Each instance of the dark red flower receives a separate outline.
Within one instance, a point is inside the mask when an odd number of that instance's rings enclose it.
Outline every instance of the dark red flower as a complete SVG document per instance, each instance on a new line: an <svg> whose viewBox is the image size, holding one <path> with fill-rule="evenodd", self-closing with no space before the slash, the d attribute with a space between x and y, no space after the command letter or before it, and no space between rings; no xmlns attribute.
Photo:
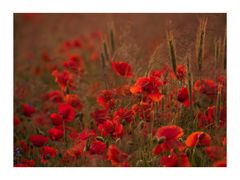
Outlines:
<svg viewBox="0 0 240 180"><path fill-rule="evenodd" d="M187 72L186 67L185 66L180 64L181 65L177 65L176 74L177 79L180 80L184 80L186 76Z"/></svg>
<svg viewBox="0 0 240 180"><path fill-rule="evenodd" d="M75 115L75 111L74 109L71 105L62 103L62 105L61 103L58 107L58 112L62 117L65 122L70 122L74 120Z"/></svg>
<svg viewBox="0 0 240 180"><path fill-rule="evenodd" d="M62 90L66 90L65 89L67 85L71 88L73 88L73 80L72 75L71 73L67 71L59 72L58 70L54 70L52 73L52 74L55 78L55 81L59 84L62 89Z"/></svg>
<svg viewBox="0 0 240 180"><path fill-rule="evenodd" d="M130 89L131 93L134 94L140 93L144 93L152 100L156 102L160 101L163 96L159 91L158 87L163 84L161 81L154 77L141 77L143 78L139 78L136 82Z"/></svg>
<svg viewBox="0 0 240 180"><path fill-rule="evenodd" d="M80 99L77 94L67 94L65 97L65 101L68 105L69 104L73 107L80 111L82 110L83 106L82 101L81 103Z"/></svg>
<svg viewBox="0 0 240 180"><path fill-rule="evenodd" d="M40 151L40 152L42 155L44 160L46 160L51 157L52 158L56 157L57 152L55 148L48 146L44 146Z"/></svg>
<svg viewBox="0 0 240 180"><path fill-rule="evenodd" d="M203 94L205 94L210 97L216 95L217 93L217 85L214 81L209 79L204 79L206 80L197 80L194 84L194 90L199 92Z"/></svg>
<svg viewBox="0 0 240 180"><path fill-rule="evenodd" d="M188 90L186 87L183 87L179 90L177 98L179 102L183 103L189 99Z"/></svg>
<svg viewBox="0 0 240 180"><path fill-rule="evenodd" d="M64 131L62 129L58 128L51 128L50 130L49 128L49 132L48 130L51 139L55 141L56 140L58 140L62 138L64 134Z"/></svg>
<svg viewBox="0 0 240 180"><path fill-rule="evenodd" d="M201 146L209 146L211 143L211 137L210 135L206 133L201 131L196 131L198 132L194 132L188 136L185 142L186 146L190 147Z"/></svg>
<svg viewBox="0 0 240 180"><path fill-rule="evenodd" d="M127 164L128 158L128 154L125 153L119 150L116 146L112 144L112 145L109 146L107 154L109 160L111 161L112 165L117 166L125 166Z"/></svg>
<svg viewBox="0 0 240 180"><path fill-rule="evenodd" d="M123 61L119 62L112 62L111 65L113 70L117 75L125 77L131 77L132 75L132 71L131 66L126 62L122 62Z"/></svg>
<svg viewBox="0 0 240 180"><path fill-rule="evenodd" d="M31 106L25 103L25 104L22 105L22 113L27 117L31 117L33 113L35 113L36 110L34 110L36 109Z"/></svg>
<svg viewBox="0 0 240 180"><path fill-rule="evenodd" d="M170 125L168 126L164 126L157 129L156 135L155 135L158 141L158 143L154 149L153 149L152 153L155 155L157 155L161 153L166 151L170 151L173 149L178 148L179 150L183 150L184 148L184 147L180 141L178 139L184 135L182 128L179 127L174 125Z"/></svg>
<svg viewBox="0 0 240 180"><path fill-rule="evenodd" d="M113 108L115 104L114 95L114 93L112 91L108 90L102 90L97 98L97 103L101 106L106 109Z"/></svg>
<svg viewBox="0 0 240 180"><path fill-rule="evenodd" d="M160 158L160 164L165 167L189 167L190 165L187 155L185 153L181 153L177 154L172 152L168 155L165 155Z"/></svg>
<svg viewBox="0 0 240 180"><path fill-rule="evenodd" d="M16 116L14 116L14 127L19 126L17 125L21 124L21 120Z"/></svg>
<svg viewBox="0 0 240 180"><path fill-rule="evenodd" d="M102 124L99 125L98 128L102 136L107 136L105 135L109 134L113 137L115 138L120 137L122 137L124 132L123 125L118 121L120 120L116 118L112 120L107 120Z"/></svg>
<svg viewBox="0 0 240 180"><path fill-rule="evenodd" d="M39 147L43 146L44 144L48 142L48 138L42 135L31 135L29 139L34 146Z"/></svg>
<svg viewBox="0 0 240 180"><path fill-rule="evenodd" d="M53 113L50 115L51 121L52 119L52 123L55 127L56 126L63 124L63 119L61 115L59 114Z"/></svg>
<svg viewBox="0 0 240 180"><path fill-rule="evenodd" d="M91 130L85 129L79 134L79 138L82 140L85 140L89 138L90 137L95 137L96 135L96 134L95 130Z"/></svg>
<svg viewBox="0 0 240 180"><path fill-rule="evenodd" d="M83 62L82 58L81 58L77 55L72 55L68 58L70 59L66 61L64 61L63 66L71 70L81 72L83 71Z"/></svg>
<svg viewBox="0 0 240 180"><path fill-rule="evenodd" d="M62 93L59 91L49 91L48 93L44 94L43 98L44 100L48 100L58 103L63 102Z"/></svg>
<svg viewBox="0 0 240 180"><path fill-rule="evenodd" d="M105 152L106 148L106 144L100 141L96 140L92 142L90 146L89 152L92 154L103 154Z"/></svg>
<svg viewBox="0 0 240 180"><path fill-rule="evenodd" d="M117 110L114 114L114 117L118 117L121 121L125 121L129 123L133 121L134 112L131 110L129 110L125 108L119 108L118 111Z"/></svg>
<svg viewBox="0 0 240 180"><path fill-rule="evenodd" d="M156 131L156 136L158 139L164 137L166 137L164 138L168 141L169 140L176 140L182 136L183 136L184 133L183 132L182 128L179 127L174 125L168 125L170 126L165 126L158 128L157 133Z"/></svg>

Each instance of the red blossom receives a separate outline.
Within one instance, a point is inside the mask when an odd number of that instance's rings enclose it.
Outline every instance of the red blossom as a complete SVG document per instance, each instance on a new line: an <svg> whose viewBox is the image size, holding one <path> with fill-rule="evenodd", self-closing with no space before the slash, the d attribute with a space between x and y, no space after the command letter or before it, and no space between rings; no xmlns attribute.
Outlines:
<svg viewBox="0 0 240 180"><path fill-rule="evenodd" d="M35 108L25 103L25 104L22 105L22 113L27 117L31 117L34 112L35 114L36 109L35 111Z"/></svg>
<svg viewBox="0 0 240 180"><path fill-rule="evenodd" d="M112 91L108 90L102 90L97 98L97 103L105 109L113 108L115 104L114 95L114 93Z"/></svg>
<svg viewBox="0 0 240 180"><path fill-rule="evenodd" d="M59 70L54 70L52 73L52 74L55 78L55 80L60 86L62 90L66 90L65 89L67 85L71 88L73 88L73 79L72 74L68 71L65 70L61 72L57 71Z"/></svg>
<svg viewBox="0 0 240 180"><path fill-rule="evenodd" d="M211 97L217 94L217 85L214 81L209 79L204 79L206 80L197 80L194 84L194 90L199 92L203 94L205 94L210 97Z"/></svg>
<svg viewBox="0 0 240 180"><path fill-rule="evenodd" d="M132 76L132 70L131 66L126 62L120 61L118 62L112 62L111 65L113 70L117 75L129 78L130 77Z"/></svg>
<svg viewBox="0 0 240 180"><path fill-rule="evenodd" d="M48 138L42 135L31 135L29 138L29 139L33 145L37 147L41 147L46 143L48 142Z"/></svg>
<svg viewBox="0 0 240 180"><path fill-rule="evenodd" d="M180 64L178 66L177 64L176 75L177 79L182 81L183 80L186 78L187 71L185 66Z"/></svg>
<svg viewBox="0 0 240 180"><path fill-rule="evenodd" d="M62 105L61 103L58 107L58 112L62 117L65 122L70 122L74 120L75 115L75 111L74 109L71 105L62 103Z"/></svg>
<svg viewBox="0 0 240 180"><path fill-rule="evenodd" d="M190 163L186 154L182 153L178 153L178 154L172 152L168 155L165 155L160 158L160 164L165 167L189 167L190 165Z"/></svg>
<svg viewBox="0 0 240 180"><path fill-rule="evenodd" d="M59 128L55 128L57 127L49 129L49 132L48 130L50 138L55 141L56 140L58 140L62 138L64 134L63 130Z"/></svg>
<svg viewBox="0 0 240 180"><path fill-rule="evenodd" d="M156 78L152 77L141 77L143 78L139 78L136 82L130 89L131 93L133 94L144 93L152 100L156 102L159 102L163 96L159 91L158 87L163 84L163 83Z"/></svg>
<svg viewBox="0 0 240 180"><path fill-rule="evenodd" d="M116 110L114 113L114 117L118 117L121 121L125 121L129 123L133 121L134 112L131 110L129 110L125 108L119 108L117 112Z"/></svg>
<svg viewBox="0 0 240 180"><path fill-rule="evenodd" d="M14 127L19 126L17 125L21 124L21 120L16 116L14 116Z"/></svg>
<svg viewBox="0 0 240 180"><path fill-rule="evenodd" d="M127 163L128 159L128 154L125 153L119 150L116 146L112 144L112 145L109 146L107 154L109 160L111 161L112 165L117 166L125 166L129 163Z"/></svg>
<svg viewBox="0 0 240 180"><path fill-rule="evenodd" d="M52 119L52 124L55 126L61 125L63 122L62 116L59 114L53 113L50 115L51 121Z"/></svg>
<svg viewBox="0 0 240 180"><path fill-rule="evenodd" d="M92 142L90 146L89 152L92 154L103 154L105 152L106 148L106 144L100 141L96 140Z"/></svg>
<svg viewBox="0 0 240 180"><path fill-rule="evenodd" d="M156 135L155 135L158 140L158 143L154 148L152 152L155 155L157 155L161 153L166 151L170 151L173 149L178 148L179 150L183 150L184 148L184 147L180 141L178 139L184 135L182 128L179 127L174 125L170 125L168 126L164 126L157 129Z"/></svg>
<svg viewBox="0 0 240 180"><path fill-rule="evenodd" d="M208 134L204 132L198 131L196 132L194 132L188 136L185 142L185 143L188 147L201 146L209 146L211 143L211 136Z"/></svg>

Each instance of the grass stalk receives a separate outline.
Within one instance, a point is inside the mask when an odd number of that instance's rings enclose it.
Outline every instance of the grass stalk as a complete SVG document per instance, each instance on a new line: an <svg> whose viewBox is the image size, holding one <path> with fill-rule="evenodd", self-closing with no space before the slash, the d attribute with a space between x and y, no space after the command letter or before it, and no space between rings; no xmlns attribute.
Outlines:
<svg viewBox="0 0 240 180"><path fill-rule="evenodd" d="M176 49L174 44L174 40L172 32L167 32L167 37L169 52L170 62L171 60L173 70L176 76Z"/></svg>
<svg viewBox="0 0 240 180"><path fill-rule="evenodd" d="M199 28L197 33L196 44L196 56L198 64L199 75L201 75L202 68L203 64L204 54L205 38L206 33L207 19L201 19L200 22Z"/></svg>

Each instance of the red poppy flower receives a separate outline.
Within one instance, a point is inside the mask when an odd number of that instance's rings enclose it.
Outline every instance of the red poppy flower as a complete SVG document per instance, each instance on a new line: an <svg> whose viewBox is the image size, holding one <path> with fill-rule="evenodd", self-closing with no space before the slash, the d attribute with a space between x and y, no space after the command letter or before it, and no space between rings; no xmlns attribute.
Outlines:
<svg viewBox="0 0 240 180"><path fill-rule="evenodd" d="M55 81L59 84L63 91L64 89L65 91L65 89L68 84L70 88L73 88L73 80L72 75L71 73L67 71L59 72L58 70L54 70L52 73L52 75L55 77Z"/></svg>
<svg viewBox="0 0 240 180"><path fill-rule="evenodd" d="M72 55L68 58L70 59L66 61L64 61L63 66L71 70L81 72L83 71L83 62L82 58L77 55Z"/></svg>
<svg viewBox="0 0 240 180"><path fill-rule="evenodd" d="M34 146L39 147L43 146L44 144L48 142L48 138L42 135L31 135L29 139Z"/></svg>
<svg viewBox="0 0 240 180"><path fill-rule="evenodd" d="M187 72L186 67L185 66L180 64L181 65L177 65L176 74L177 79L180 80L184 80L186 76Z"/></svg>
<svg viewBox="0 0 240 180"><path fill-rule="evenodd" d="M104 123L99 125L98 128L102 136L107 136L105 135L109 134L113 137L115 137L113 138L122 137L124 132L123 126L119 121L119 120L115 118L116 119L110 120L106 120Z"/></svg>
<svg viewBox="0 0 240 180"><path fill-rule="evenodd" d="M207 79L205 80L197 80L194 84L194 90L199 92L203 94L205 94L210 97L216 95L217 93L217 85L213 80Z"/></svg>
<svg viewBox="0 0 240 180"><path fill-rule="evenodd" d="M117 75L125 77L131 77L132 75L132 71L131 67L128 63L124 62L120 61L122 62L112 62L111 65L113 70Z"/></svg>
<svg viewBox="0 0 240 180"><path fill-rule="evenodd" d="M158 87L163 84L161 81L157 80L157 78L151 77L142 77L144 78L139 78L136 82L130 89L131 93L134 94L140 93L144 93L152 100L156 102L160 101L163 96L159 91Z"/></svg>
<svg viewBox="0 0 240 180"><path fill-rule="evenodd" d="M175 148L179 148L177 149L182 150L184 149L184 146L182 144L178 139L184 135L182 128L179 127L174 125L170 125L168 126L164 126L157 129L156 136L158 140L158 144L154 148L152 152L155 155L157 155L161 153L166 151L170 151Z"/></svg>
<svg viewBox="0 0 240 180"><path fill-rule="evenodd" d="M101 110L97 109L91 113L91 117L99 124L100 124L107 120L108 119L109 119L108 111L106 110Z"/></svg>
<svg viewBox="0 0 240 180"><path fill-rule="evenodd" d="M178 154L171 152L169 156L165 155L160 158L160 165L164 166L165 167L189 167L190 165L187 155L184 153L180 153Z"/></svg>
<svg viewBox="0 0 240 180"><path fill-rule="evenodd" d="M56 140L58 140L62 138L64 134L63 130L59 128L51 128L50 130L49 128L49 132L48 130L51 139L55 141Z"/></svg>
<svg viewBox="0 0 240 180"><path fill-rule="evenodd" d="M182 128L179 127L174 125L168 125L170 126L165 126L158 128L157 132L156 133L156 137L159 139L163 137L165 137L166 140L175 140L181 137L181 135L182 137L184 133L182 129Z"/></svg>
<svg viewBox="0 0 240 180"><path fill-rule="evenodd" d="M55 126L61 125L63 122L62 116L58 114L54 113L53 112L50 116L51 120L52 120L52 124Z"/></svg>
<svg viewBox="0 0 240 180"><path fill-rule="evenodd" d="M92 154L103 154L105 152L106 148L106 144L100 141L96 140L92 142L90 146L89 152Z"/></svg>
<svg viewBox="0 0 240 180"><path fill-rule="evenodd" d="M71 161L73 160L77 160L76 159L77 158L81 155L83 154L84 149L86 146L86 142L84 141L79 141L77 142L70 148L64 153L64 158L66 158L66 156L71 157ZM73 157L74 159L72 159Z"/></svg>
<svg viewBox="0 0 240 180"><path fill-rule="evenodd" d="M111 91L109 90L103 90L99 93L101 94L97 97L97 103L101 106L106 109L113 108L115 104L114 95L115 94Z"/></svg>
<svg viewBox="0 0 240 180"><path fill-rule="evenodd" d="M118 117L121 121L125 121L129 123L133 121L134 112L131 110L129 110L125 108L119 108L118 111L117 110L114 114L114 117Z"/></svg>
<svg viewBox="0 0 240 180"><path fill-rule="evenodd" d="M31 117L34 112L35 114L35 108L34 108L31 106L25 103L25 104L22 105L22 113L27 117Z"/></svg>
<svg viewBox="0 0 240 180"><path fill-rule="evenodd" d="M75 116L75 111L73 107L71 105L62 103L62 105L61 103L58 107L58 112L62 117L65 122L69 122L73 121L73 120Z"/></svg>
<svg viewBox="0 0 240 180"><path fill-rule="evenodd" d="M21 124L21 120L16 116L14 116L14 127L19 126L17 125Z"/></svg>
<svg viewBox="0 0 240 180"><path fill-rule="evenodd" d="M43 95L43 99L46 100L52 101L58 103L63 102L63 100L62 95L60 91L51 91L47 92L47 93Z"/></svg>
<svg viewBox="0 0 240 180"><path fill-rule="evenodd" d="M96 134L95 130L91 130L85 129L79 134L79 138L82 140L85 140L89 138L90 137L95 137L96 135Z"/></svg>
<svg viewBox="0 0 240 180"><path fill-rule="evenodd" d="M187 101L189 98L188 89L185 87L183 87L179 90L177 98L179 102L183 103Z"/></svg>
<svg viewBox="0 0 240 180"><path fill-rule="evenodd" d="M54 158L56 156L57 152L55 148L48 146L44 146L40 151L40 152L45 160L49 158L49 157Z"/></svg>
<svg viewBox="0 0 240 180"><path fill-rule="evenodd" d="M125 153L119 150L116 146L112 144L112 145L109 146L107 154L109 160L111 161L112 165L117 166L122 166L126 165L126 164L128 160L128 154Z"/></svg>
<svg viewBox="0 0 240 180"><path fill-rule="evenodd" d="M65 97L65 101L66 103L71 105L73 107L80 111L82 110L83 106L83 105L79 98L77 94L67 94Z"/></svg>
<svg viewBox="0 0 240 180"><path fill-rule="evenodd" d="M196 132L194 132L188 136L185 142L185 143L188 147L201 146L209 146L211 143L211 136L208 134L204 132L198 131Z"/></svg>

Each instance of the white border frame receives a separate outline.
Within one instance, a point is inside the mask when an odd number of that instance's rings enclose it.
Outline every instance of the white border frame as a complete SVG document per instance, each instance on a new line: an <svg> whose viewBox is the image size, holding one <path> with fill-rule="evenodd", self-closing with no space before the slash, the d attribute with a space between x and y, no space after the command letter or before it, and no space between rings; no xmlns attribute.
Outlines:
<svg viewBox="0 0 240 180"><path fill-rule="evenodd" d="M175 179L202 179L206 178L223 179L237 178L240 165L240 135L239 131L240 125L238 105L240 98L240 91L239 87L240 71L239 49L240 39L240 25L239 21L240 17L239 4L239 0L166 0L162 1L158 0L59 0L55 1L45 0L9 0L1 4L0 11L0 58L1 87L0 90L0 117L1 121L0 130L0 176L5 178L32 179L41 180L44 178L65 179L70 178L105 179L121 179L125 178L132 179L160 178ZM195 12L227 13L227 47L228 51L227 84L227 107L227 118L228 120L227 133L228 140L227 145L227 160L228 168L138 168L13 168L13 97L13 13L17 12L90 12L144 12L157 12L161 13L168 12L182 12L197 13Z"/></svg>

